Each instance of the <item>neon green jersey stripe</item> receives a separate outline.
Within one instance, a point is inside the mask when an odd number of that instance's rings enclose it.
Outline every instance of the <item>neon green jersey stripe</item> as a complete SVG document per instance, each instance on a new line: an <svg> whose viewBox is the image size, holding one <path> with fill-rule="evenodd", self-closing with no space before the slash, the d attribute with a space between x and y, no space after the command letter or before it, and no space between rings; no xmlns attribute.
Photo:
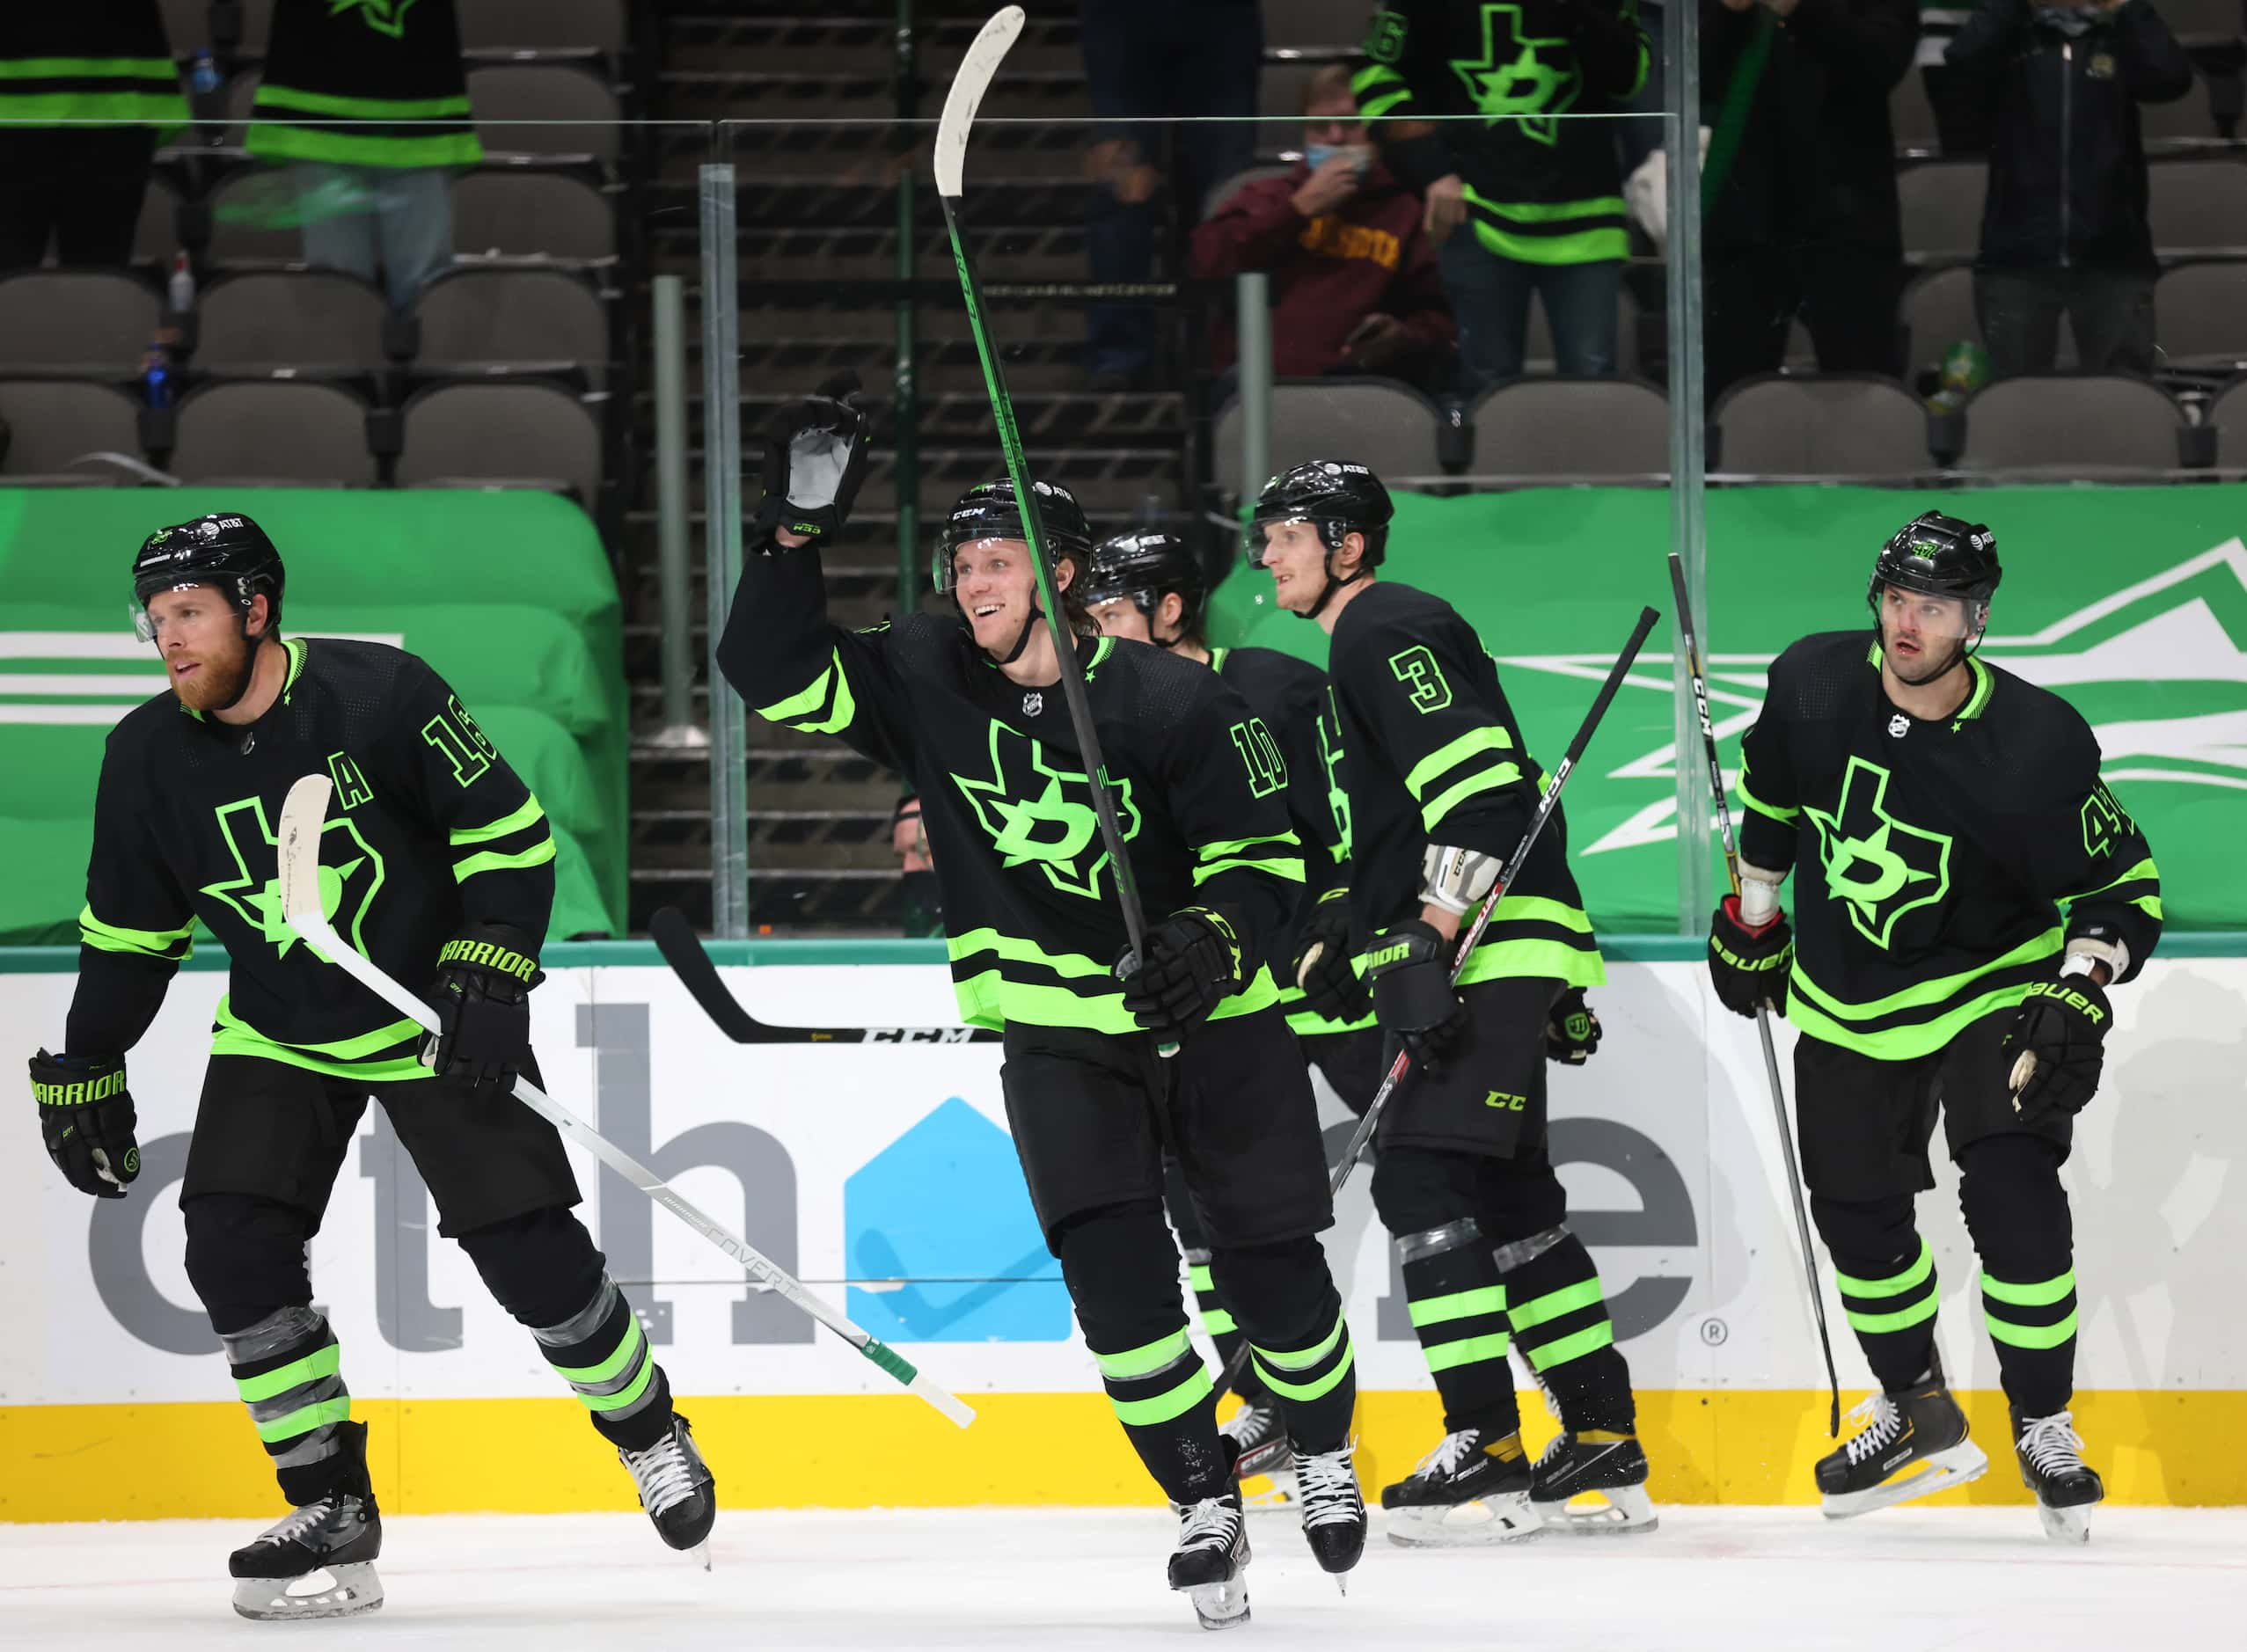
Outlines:
<svg viewBox="0 0 2247 1652"><path fill-rule="evenodd" d="M452 829L449 834L450 844L454 846L486 842L510 835L545 818L545 812L533 794L519 808L508 815L484 825Z"/></svg>
<svg viewBox="0 0 2247 1652"><path fill-rule="evenodd" d="M97 917L89 905L82 909L78 920L81 942L96 949L172 959L173 947L187 947L176 955L179 961L192 955L193 919L175 931L149 931L107 924Z"/></svg>
<svg viewBox="0 0 2247 1652"><path fill-rule="evenodd" d="M1454 1369L1463 1365L1487 1360L1503 1360L1508 1352L1510 1339L1508 1333L1500 1332L1427 1348L1424 1350L1427 1365L1431 1373Z"/></svg>
<svg viewBox="0 0 2247 1652"><path fill-rule="evenodd" d="M1516 1334L1583 1308L1596 1305L1602 1300L1602 1288L1597 1276L1577 1283L1509 1309L1509 1319Z"/></svg>
<svg viewBox="0 0 2247 1652"><path fill-rule="evenodd" d="M466 94L421 99L381 99L335 95L268 84L260 84L253 103L253 112L321 116L334 119L391 123L448 117L466 117L472 112Z"/></svg>
<svg viewBox="0 0 2247 1652"><path fill-rule="evenodd" d="M1502 1312L1505 1305L1505 1291L1503 1285L1475 1288L1407 1304L1410 1324L1416 1328L1450 1322L1482 1314Z"/></svg>
<svg viewBox="0 0 2247 1652"><path fill-rule="evenodd" d="M1504 763L1455 784L1423 806L1422 815L1424 830L1431 833L1450 813L1468 797L1518 782L1523 777L1519 766L1511 763Z"/></svg>
<svg viewBox="0 0 2247 1652"><path fill-rule="evenodd" d="M1235 857L1258 844L1277 844L1300 845L1297 833L1291 831L1241 839L1213 842L1199 845L1195 849L1197 860Z"/></svg>
<svg viewBox="0 0 2247 1652"><path fill-rule="evenodd" d="M644 1335L635 1314L629 1318L626 1334L611 1354L605 1359L589 1366L578 1368L554 1367L560 1376L570 1383L595 1385L612 1380L623 1371L644 1345Z"/></svg>
<svg viewBox="0 0 2247 1652"><path fill-rule="evenodd" d="M1516 236L1484 221L1477 220L1473 223L1478 240L1491 252L1522 262L1549 266L1621 259L1629 254L1628 233L1621 227L1592 229L1564 236Z"/></svg>
<svg viewBox="0 0 2247 1652"><path fill-rule="evenodd" d="M1182 1327L1174 1333L1134 1349L1110 1355L1094 1353L1095 1361L1103 1377L1113 1381L1130 1381L1150 1376L1177 1362L1190 1352L1190 1342L1187 1331Z"/></svg>
<svg viewBox="0 0 2247 1652"><path fill-rule="evenodd" d="M1792 824L1799 819L1799 808L1786 808L1765 801L1752 792L1748 784L1748 770L1744 757L1735 784L1735 788L1743 804L1747 808L1782 823Z"/></svg>
<svg viewBox="0 0 2247 1652"><path fill-rule="evenodd" d="M164 58L97 58L49 57L0 60L0 84L9 80L118 78L145 78L177 84L178 70L172 61Z"/></svg>
<svg viewBox="0 0 2247 1652"><path fill-rule="evenodd" d="M460 882L486 872L527 869L553 861L558 854L555 840L549 837L532 847L513 853L483 852L456 862L454 871L456 881Z"/></svg>
<svg viewBox="0 0 2247 1652"><path fill-rule="evenodd" d="M649 1358L642 1362L638 1376L633 1382L613 1394L600 1395L580 1393L578 1398L588 1409L597 1412L615 1411L629 1407L641 1397L650 1384L658 1368L656 1362Z"/></svg>
<svg viewBox="0 0 2247 1652"><path fill-rule="evenodd" d="M416 137L377 137L347 128L316 129L264 121L252 121L246 148L258 157L406 168L421 168L472 164L483 159L482 145L473 131L443 132Z"/></svg>
<svg viewBox="0 0 2247 1652"><path fill-rule="evenodd" d="M1411 105L1414 98L1408 88L1379 94L1361 101L1359 115L1361 121L1368 125L1379 121L1401 106Z"/></svg>
<svg viewBox="0 0 2247 1652"><path fill-rule="evenodd" d="M2157 880L2159 875L2156 862L2148 856L2106 882L2076 894L2064 895L2060 898L2070 903L2086 900L2123 884L2141 879Z"/></svg>
<svg viewBox="0 0 2247 1652"><path fill-rule="evenodd" d="M1532 1366L1540 1373L1612 1345L1614 1331L1612 1321L1604 1319L1598 1324L1570 1336L1526 1350Z"/></svg>
<svg viewBox="0 0 2247 1652"><path fill-rule="evenodd" d="M1994 1279L1985 1270L1980 1276L1980 1287L1985 1297L2014 1306L2049 1306L2060 1301L2075 1289L2075 1279L2072 1268L2062 1275L2046 1281L2031 1283L2013 1283Z"/></svg>
<svg viewBox="0 0 2247 1652"><path fill-rule="evenodd" d="M348 1421L350 1414L350 1397L346 1395L299 1408L273 1421L255 1424L260 1441L271 1444L296 1437L328 1424Z"/></svg>
<svg viewBox="0 0 2247 1652"><path fill-rule="evenodd" d="M1930 1246L1922 1235L1919 1254L1914 1261L1894 1276L1876 1279L1857 1277L1835 1270L1836 1283L1842 1293L1864 1297L1879 1297L1897 1295L1925 1282L1933 1271L1934 1261Z"/></svg>
<svg viewBox="0 0 2247 1652"><path fill-rule="evenodd" d="M244 1402L252 1403L272 1399L298 1386L338 1374L340 1368L340 1345L332 1342L301 1359L255 1377L237 1379L238 1393Z"/></svg>
<svg viewBox="0 0 2247 1652"><path fill-rule="evenodd" d="M1443 774L1482 752L1511 750L1514 743L1509 732L1502 727L1494 726L1474 730L1452 741L1413 766L1405 778L1405 786L1416 801L1421 800L1427 786Z"/></svg>
<svg viewBox="0 0 2247 1652"><path fill-rule="evenodd" d="M1242 858L1197 866L1192 877L1196 887L1227 870L1247 868L1263 872L1280 881L1299 883L1306 882L1305 862L1300 859L1262 859Z"/></svg>
<svg viewBox="0 0 2247 1652"><path fill-rule="evenodd" d="M1812 1006L1840 1020L1869 1020L1917 1007L1943 1003L1978 980L1996 972L2038 961L2062 949L2063 932L2057 925L2039 933L1994 961L1956 974L1923 982L1886 996L1854 1005L1834 998L1806 976L1798 960L1793 976L1796 991L1808 999ZM2026 983L2013 990L2026 992Z"/></svg>
<svg viewBox="0 0 2247 1652"><path fill-rule="evenodd" d="M1519 223L1556 223L1589 216L1621 216L1628 210L1621 196L1606 196L1557 202L1506 202L1489 200L1469 186L1463 189L1463 198L1473 206Z"/></svg>
<svg viewBox="0 0 2247 1652"><path fill-rule="evenodd" d="M2038 1350L2053 1349L2077 1334L2079 1315L2073 1311L2060 1323L2047 1326L2024 1326L2012 1323L1988 1312L1985 1310L1985 1323L1992 1341L2009 1346Z"/></svg>
<svg viewBox="0 0 2247 1652"><path fill-rule="evenodd" d="M1212 1337L1231 1333L1239 1327L1231 1313L1220 1308L1205 1312L1201 1316L1203 1327L1206 1333Z"/></svg>
<svg viewBox="0 0 2247 1652"><path fill-rule="evenodd" d="M1064 977L1077 978L1105 976L1110 973L1107 967L1085 955L1048 953L1035 943L985 926L947 938L948 956L954 961L987 952L1005 961L1040 965Z"/></svg>
<svg viewBox="0 0 2247 1652"><path fill-rule="evenodd" d="M1189 1287L1198 1292L1215 1289L1211 1268L1207 1264L1189 1264L1188 1271Z"/></svg>

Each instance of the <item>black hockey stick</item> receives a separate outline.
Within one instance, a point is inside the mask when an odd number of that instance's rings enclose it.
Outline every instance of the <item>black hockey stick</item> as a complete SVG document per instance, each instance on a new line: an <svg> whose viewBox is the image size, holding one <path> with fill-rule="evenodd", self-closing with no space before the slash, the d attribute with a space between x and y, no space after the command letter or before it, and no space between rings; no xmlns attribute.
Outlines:
<svg viewBox="0 0 2247 1652"><path fill-rule="evenodd" d="M1759 1000L1755 1015L1787 1174L1813 1317L1829 1378L1830 1398L1829 1437L1838 1437L1841 1414L1838 1378L1818 1276L1786 1100L1767 1006ZM1677 625L1702 732L1730 883L1735 896L1741 889L1739 859L1709 707L1702 664L1694 631L1684 567L1679 553L1672 550L1668 559L1677 605Z"/></svg>
<svg viewBox="0 0 2247 1652"><path fill-rule="evenodd" d="M949 1044L999 1042L1002 1034L992 1029L954 1026L897 1027L893 1026L833 1027L772 1025L757 1020L731 995L686 917L674 908L660 908L649 917L649 933L664 959L712 1021L735 1043L750 1045L803 1043L867 1044Z"/></svg>
<svg viewBox="0 0 2247 1652"><path fill-rule="evenodd" d="M1643 609L1631 635L1600 689L1559 764L1552 772L1521 840L1502 870L1457 950L1451 971L1452 983L1456 984L1496 910L1519 876L1547 823L1558 805L1565 783L1583 756L1611 703L1660 614L1650 606ZM1330 1197L1338 1196L1372 1137L1387 1104L1410 1069L1411 1051L1401 1048L1330 1175ZM1248 1353L1246 1339L1227 1363L1217 1389L1219 1396L1235 1382Z"/></svg>

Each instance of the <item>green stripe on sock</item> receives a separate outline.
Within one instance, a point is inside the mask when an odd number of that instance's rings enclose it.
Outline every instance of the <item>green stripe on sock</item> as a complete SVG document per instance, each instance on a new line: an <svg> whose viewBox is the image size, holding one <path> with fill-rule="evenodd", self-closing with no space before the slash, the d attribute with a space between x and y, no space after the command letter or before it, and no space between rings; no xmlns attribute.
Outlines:
<svg viewBox="0 0 2247 1652"><path fill-rule="evenodd" d="M1314 1346L1304 1349L1279 1351L1256 1347L1254 1351L1263 1360L1268 1360L1285 1370L1299 1371L1313 1368L1334 1350L1346 1333L1346 1322L1343 1313L1338 1310L1335 1324L1328 1334Z"/></svg>
<svg viewBox="0 0 2247 1652"><path fill-rule="evenodd" d="M1845 1307L1846 1317L1852 1327L1861 1333L1877 1334L1908 1328L1935 1317L1939 1305L1938 1296L1931 1292L1921 1301L1903 1309L1882 1313L1864 1313Z"/></svg>
<svg viewBox="0 0 2247 1652"><path fill-rule="evenodd" d="M2063 1320L2051 1326L2024 1326L2013 1324L1987 1312L1986 1308L1985 1320L1988 1333L1994 1341L2009 1346L2028 1349L2051 1349L2076 1334L2079 1316L2073 1310Z"/></svg>
<svg viewBox="0 0 2247 1652"><path fill-rule="evenodd" d="M1506 1291L1502 1285L1479 1287L1408 1303L1409 1319L1415 1329L1504 1310Z"/></svg>
<svg viewBox="0 0 2247 1652"><path fill-rule="evenodd" d="M1501 1332L1424 1349L1431 1373L1438 1372L1485 1360L1505 1358L1510 1342L1509 1333Z"/></svg>
<svg viewBox="0 0 2247 1652"><path fill-rule="evenodd" d="M269 1444L293 1438L328 1424L348 1421L350 1414L350 1398L348 1394L308 1405L273 1421L256 1424L260 1441Z"/></svg>
<svg viewBox="0 0 2247 1652"><path fill-rule="evenodd" d="M1897 1295L1922 1283L1929 1277L1933 1270L1932 1249L1922 1235L1920 1254L1915 1261L1897 1275L1882 1279L1864 1279L1835 1271L1836 1283L1842 1293L1862 1297L1876 1297Z"/></svg>
<svg viewBox="0 0 2247 1652"><path fill-rule="evenodd" d="M1508 1313L1515 1334L1586 1307L1600 1304L1603 1296L1600 1283L1596 1276L1512 1307Z"/></svg>
<svg viewBox="0 0 2247 1652"><path fill-rule="evenodd" d="M251 1378L236 1379L240 1398L247 1404L274 1398L297 1386L338 1374L340 1368L340 1345L333 1341L306 1356L273 1371Z"/></svg>
<svg viewBox="0 0 2247 1652"><path fill-rule="evenodd" d="M1343 1357L1325 1375L1305 1383L1289 1382L1266 1364L1262 1357L1252 1357L1252 1361L1263 1381L1274 1393L1285 1399L1302 1402L1314 1401L1327 1395L1354 1369L1354 1348L1353 1344L1344 1350Z"/></svg>
<svg viewBox="0 0 2247 1652"><path fill-rule="evenodd" d="M2076 1288L2072 1268L2055 1278L2033 1283L2013 1283L1994 1279L1985 1269L1980 1276L1980 1287L1986 1297L2016 1306L2049 1306L2061 1300Z"/></svg>
<svg viewBox="0 0 2247 1652"><path fill-rule="evenodd" d="M1525 1349L1532 1366L1541 1372L1611 1346L1614 1341L1613 1321L1603 1320L1585 1330L1541 1346Z"/></svg>
<svg viewBox="0 0 2247 1652"><path fill-rule="evenodd" d="M1147 1377L1161 1371L1189 1353L1191 1342L1183 1326L1175 1332L1139 1347L1112 1355L1094 1353L1095 1361L1103 1377L1110 1381L1128 1381Z"/></svg>
<svg viewBox="0 0 2247 1652"><path fill-rule="evenodd" d="M1188 1273L1189 1287L1197 1292L1211 1290L1214 1287L1211 1269L1209 1264L1189 1264Z"/></svg>
<svg viewBox="0 0 2247 1652"><path fill-rule="evenodd" d="M558 1375L575 1385L596 1385L613 1379L624 1371L644 1343L644 1335L636 1314L630 1314L626 1334L610 1356L593 1365L575 1368L555 1366Z"/></svg>
<svg viewBox="0 0 2247 1652"><path fill-rule="evenodd" d="M1202 1314L1202 1325L1206 1334L1213 1337L1231 1333L1238 1328L1233 1315L1222 1308L1206 1312Z"/></svg>
<svg viewBox="0 0 2247 1652"><path fill-rule="evenodd" d="M640 1398L648 1386L657 1369L656 1363L651 1357L642 1363L638 1377L623 1389L612 1394L600 1395L581 1393L577 1396L589 1409L597 1412L608 1412L627 1407Z"/></svg>
<svg viewBox="0 0 2247 1652"><path fill-rule="evenodd" d="M1186 1412L1212 1393L1212 1385L1206 1371L1197 1363L1190 1375L1173 1388L1152 1398L1131 1401L1109 1400L1119 1420L1127 1426L1150 1426L1169 1422Z"/></svg>

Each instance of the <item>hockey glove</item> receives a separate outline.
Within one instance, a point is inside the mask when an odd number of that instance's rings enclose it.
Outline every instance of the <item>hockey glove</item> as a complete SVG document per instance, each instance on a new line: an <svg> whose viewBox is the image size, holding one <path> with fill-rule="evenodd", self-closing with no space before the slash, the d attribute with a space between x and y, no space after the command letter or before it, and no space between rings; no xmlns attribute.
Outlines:
<svg viewBox="0 0 2247 1652"><path fill-rule="evenodd" d="M135 1136L136 1118L122 1060L51 1055L43 1049L27 1064L47 1151L70 1184L81 1192L102 1198L120 1198L140 1172L140 1155Z"/></svg>
<svg viewBox="0 0 2247 1652"><path fill-rule="evenodd" d="M847 521L865 472L870 420L856 374L846 371L830 379L813 396L779 409L768 426L760 497L751 517L757 540L767 542L776 528L814 541L835 536Z"/></svg>
<svg viewBox="0 0 2247 1652"><path fill-rule="evenodd" d="M2112 1023L2112 1010L2104 992L2089 974L2075 974L2031 986L2001 1051L2007 1060L2016 1110L2024 1120L2055 1113L2071 1115L2080 1111L2096 1093L2103 1068L2103 1040Z"/></svg>
<svg viewBox="0 0 2247 1652"><path fill-rule="evenodd" d="M1380 933L1366 954L1366 977L1377 1018L1385 1032L1402 1042L1416 1061L1432 1071L1465 1030L1466 1012L1451 983L1449 949L1439 931L1424 920L1416 918L1401 922Z"/></svg>
<svg viewBox="0 0 2247 1652"><path fill-rule="evenodd" d="M1347 888L1335 888L1321 895L1304 925L1298 950L1289 964L1289 977L1303 994L1303 1008L1326 1019L1344 1023L1362 1020L1372 1008L1371 997L1358 972L1350 945L1351 931Z"/></svg>
<svg viewBox="0 0 2247 1652"><path fill-rule="evenodd" d="M1546 1049L1548 1060L1564 1064L1581 1065L1598 1050L1602 1034L1600 1023L1586 1002L1582 988L1570 988L1561 994L1550 1010L1546 1030Z"/></svg>
<svg viewBox="0 0 2247 1652"><path fill-rule="evenodd" d="M1790 927L1783 913L1753 929L1741 921L1738 895L1728 895L1712 917L1708 954L1709 972L1717 996L1725 1007L1743 1018L1754 1019L1760 1004L1782 1015L1788 994L1793 954Z"/></svg>
<svg viewBox="0 0 2247 1652"><path fill-rule="evenodd" d="M1134 962L1128 950L1116 966L1124 990L1124 1005L1140 1027L1161 1037L1174 1038L1207 1018L1221 1001L1244 990L1243 959L1238 939L1229 921L1208 908L1188 908L1176 912L1146 934L1144 954Z"/></svg>
<svg viewBox="0 0 2247 1652"><path fill-rule="evenodd" d="M487 1085L501 1094L509 1093L529 1049L528 992L545 979L535 957L535 942L526 934L503 925L472 923L460 938L446 944L439 956L436 983L431 998L442 1030L423 1037L420 1060L439 1078L466 1080L480 1096Z"/></svg>

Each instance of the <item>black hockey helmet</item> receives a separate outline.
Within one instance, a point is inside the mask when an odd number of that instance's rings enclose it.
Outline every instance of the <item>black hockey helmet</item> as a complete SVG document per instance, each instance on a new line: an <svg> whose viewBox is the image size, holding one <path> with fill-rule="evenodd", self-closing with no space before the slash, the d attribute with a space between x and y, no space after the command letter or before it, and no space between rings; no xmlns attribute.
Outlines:
<svg viewBox="0 0 2247 1652"><path fill-rule="evenodd" d="M1131 596L1151 618L1162 596L1175 592L1182 601L1182 628L1188 632L1197 632L1206 598L1206 584L1198 557L1182 537L1166 531L1144 531L1115 536L1094 547L1082 597L1087 605Z"/></svg>
<svg viewBox="0 0 2247 1652"><path fill-rule="evenodd" d="M262 590L268 601L267 634L279 624L285 579L283 562L267 535L252 518L238 513L215 513L157 530L144 541L133 563L134 599L132 606L136 627L145 641L154 635L145 611L149 598L162 590L193 585L210 585L220 588L246 620L253 597Z"/></svg>
<svg viewBox="0 0 2247 1652"><path fill-rule="evenodd" d="M1889 587L1934 596L1958 597L1980 610L1969 618L1977 631L1987 619L1987 605L2002 577L1993 534L1987 527L1929 510L1921 514L1891 537L1880 550L1868 588L1868 603L1877 614L1882 588Z"/></svg>
<svg viewBox="0 0 2247 1652"><path fill-rule="evenodd" d="M948 596L955 587L954 559L960 546L987 539L1028 539L1012 480L1001 479L974 486L955 503L941 530L933 573L935 590ZM1034 480L1032 486L1043 547L1051 566L1065 555L1076 559L1080 580L1086 573L1093 553L1089 527L1074 495L1061 485Z"/></svg>
<svg viewBox="0 0 2247 1652"><path fill-rule="evenodd" d="M1360 532L1365 545L1363 567L1377 567L1384 556L1387 528L1394 511L1387 489L1368 467L1357 463L1329 461L1306 462L1270 479L1261 492L1250 520L1245 554L1249 567L1262 568L1264 544L1262 530L1269 523L1304 520L1314 524L1329 554L1339 550L1348 532Z"/></svg>

